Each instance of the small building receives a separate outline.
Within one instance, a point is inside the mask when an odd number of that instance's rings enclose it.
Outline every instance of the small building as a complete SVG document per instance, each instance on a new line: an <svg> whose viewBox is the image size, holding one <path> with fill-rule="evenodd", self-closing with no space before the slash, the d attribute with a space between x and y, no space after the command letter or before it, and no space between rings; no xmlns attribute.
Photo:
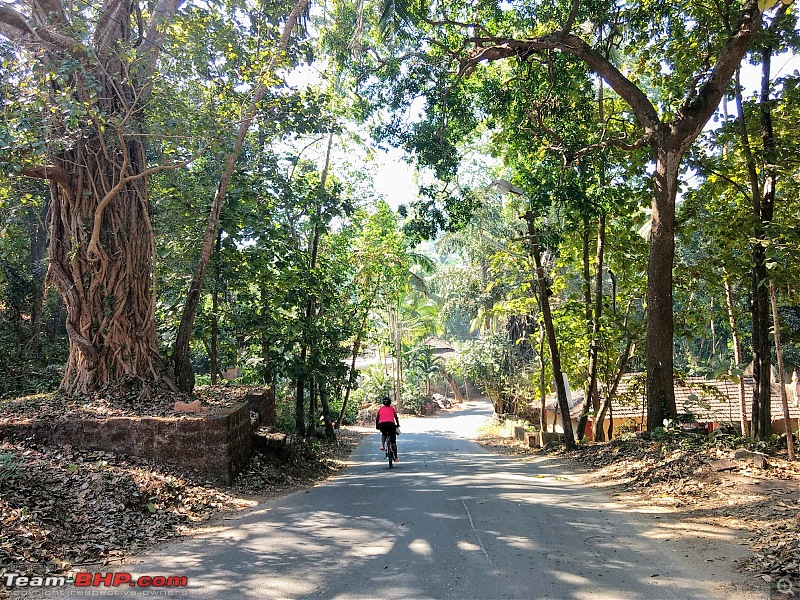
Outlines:
<svg viewBox="0 0 800 600"><path fill-rule="evenodd" d="M445 340L435 337L430 337L425 340L424 345L430 347L434 356L439 356L444 359L456 356L456 352L451 343Z"/></svg>
<svg viewBox="0 0 800 600"><path fill-rule="evenodd" d="M730 380L707 379L703 377L689 377L675 383L675 397L678 414L689 420L687 425L704 428L708 432L725 427L741 430L739 384ZM624 375L606 417L606 428L609 418L613 423L613 434L617 435L623 432L640 431L646 428L647 407L643 372ZM771 416L773 432L784 433L785 429L781 396L779 384L771 384ZM790 420L793 430L797 432L800 421L800 407L793 397L792 386L786 385ZM752 411L753 383L752 377L745 375L745 401L746 421L750 420Z"/></svg>
<svg viewBox="0 0 800 600"><path fill-rule="evenodd" d="M550 394L546 396L545 409L545 414L547 421L547 432L564 433L563 422L561 411L556 394ZM568 401L573 432L576 432L579 420L583 410L583 403L584 393L581 391L568 394Z"/></svg>

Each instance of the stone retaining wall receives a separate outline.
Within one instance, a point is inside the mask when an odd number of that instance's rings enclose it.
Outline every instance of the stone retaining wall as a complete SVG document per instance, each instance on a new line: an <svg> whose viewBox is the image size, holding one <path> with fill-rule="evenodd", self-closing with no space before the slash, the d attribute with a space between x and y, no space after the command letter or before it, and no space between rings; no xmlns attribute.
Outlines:
<svg viewBox="0 0 800 600"><path fill-rule="evenodd" d="M169 417L146 417L68 418L57 422L33 421L18 423L0 423L0 438L17 439L33 438L37 443L52 446L70 445L75 448L106 451L170 463L185 469L197 471L202 477L228 485L249 459L252 448L252 428L248 403L241 403L231 407L206 414Z"/></svg>
<svg viewBox="0 0 800 600"><path fill-rule="evenodd" d="M506 422L507 435L523 442L526 445L532 448L540 448L552 443L563 443L563 434L559 433L535 431L528 431L522 426L516 424L516 422L510 420Z"/></svg>

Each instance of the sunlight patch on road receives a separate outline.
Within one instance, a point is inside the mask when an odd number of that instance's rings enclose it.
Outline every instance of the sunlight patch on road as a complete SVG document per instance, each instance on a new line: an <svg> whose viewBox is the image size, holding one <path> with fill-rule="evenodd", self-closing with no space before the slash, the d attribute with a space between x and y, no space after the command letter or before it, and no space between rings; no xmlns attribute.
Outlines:
<svg viewBox="0 0 800 600"><path fill-rule="evenodd" d="M435 519L443 519L456 520L460 520L464 518L463 516L450 514L440 513L435 513L427 512L426 514L431 517Z"/></svg>
<svg viewBox="0 0 800 600"><path fill-rule="evenodd" d="M496 539L505 543L512 547L532 551L536 550L539 547L529 538L521 536L498 536Z"/></svg>
<svg viewBox="0 0 800 600"><path fill-rule="evenodd" d="M284 577L267 579L262 577L256 581L254 587L265 590L259 592L259 597L272 598L291 598L310 594L320 587L320 586L309 581L295 578Z"/></svg>
<svg viewBox="0 0 800 600"><path fill-rule="evenodd" d="M670 508L665 506L656 506L652 505L648 506L639 506L635 505L629 506L620 506L618 503L615 510L621 512L639 514L652 514L656 515L667 514L672 514ZM618 501L622 503L626 502L626 498L620 495L615 498Z"/></svg>
<svg viewBox="0 0 800 600"><path fill-rule="evenodd" d="M594 584L591 579L575 573L560 572L553 572L554 577L568 584L576 586L589 586Z"/></svg>
<svg viewBox="0 0 800 600"><path fill-rule="evenodd" d="M675 522L677 523L662 522L653 527L646 532L647 537L662 540L669 540L676 537L682 538L693 537L708 539L715 539L731 543L735 543L739 540L736 531L708 523L694 521L691 528L687 528L685 523Z"/></svg>
<svg viewBox="0 0 800 600"><path fill-rule="evenodd" d="M388 542L377 542L371 545L367 545L354 548L346 553L347 556L364 557L373 557L387 554L391 549L394 543Z"/></svg>
<svg viewBox="0 0 800 600"><path fill-rule="evenodd" d="M480 545L470 542L461 540L457 542L457 546L459 550L464 551L476 551L480 552L481 550Z"/></svg>
<svg viewBox="0 0 800 600"><path fill-rule="evenodd" d="M497 495L498 500L508 501L518 505L526 504L537 505L543 505L548 506L553 505L557 500L561 506L566 507L566 497L560 495L556 492L546 494L526 492L520 493L502 493Z"/></svg>
<svg viewBox="0 0 800 600"><path fill-rule="evenodd" d="M411 552L424 556L432 556L432 549L428 541L418 538L409 543L408 547Z"/></svg>

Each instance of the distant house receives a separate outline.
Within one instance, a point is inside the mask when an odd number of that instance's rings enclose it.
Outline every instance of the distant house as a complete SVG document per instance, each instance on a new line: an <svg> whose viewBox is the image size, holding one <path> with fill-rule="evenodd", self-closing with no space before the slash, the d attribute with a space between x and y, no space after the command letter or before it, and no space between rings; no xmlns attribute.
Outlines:
<svg viewBox="0 0 800 600"><path fill-rule="evenodd" d="M731 380L706 379L702 377L690 377L675 383L676 406L678 414L690 419L691 425L705 429L709 432L724 427L740 428L739 385ZM604 421L604 427L608 428L609 418L613 423L614 436L627 431L640 431L646 429L647 411L643 372L624 375ZM785 432L780 388L778 384L772 384L771 405L772 428L775 433ZM552 431L554 421L558 432L564 432L555 394L547 395L545 413L548 418L548 430ZM794 431L800 426L800 407L795 399L794 383L786 386L790 420ZM570 406L570 417L575 432L582 412L584 391L573 391ZM750 421L752 408L753 384L752 376L745 376L745 389L746 420ZM585 433L590 439L593 419L590 415Z"/></svg>
<svg viewBox="0 0 800 600"><path fill-rule="evenodd" d="M444 359L454 357L456 352L451 344L445 340L435 337L426 338L424 345L431 347L433 356L439 356Z"/></svg>
<svg viewBox="0 0 800 600"><path fill-rule="evenodd" d="M556 394L551 394L546 397L545 410L549 432L563 433L563 421ZM573 432L577 432L577 427L583 408L583 401L584 395L583 391L572 391L569 398L570 418L572 425ZM534 402L535 406L539 402Z"/></svg>
<svg viewBox="0 0 800 600"><path fill-rule="evenodd" d="M722 427L731 427L740 430L740 407L738 383L728 380L707 379L703 377L689 377L682 381L676 381L675 386L676 407L679 415L691 416L691 424L704 427L709 432ZM642 384L644 374L628 374L623 377L611 406L611 416L615 434L620 431L631 430L638 431L646 428L646 393ZM771 385L771 417L773 430L776 434L785 432L780 387L777 383ZM789 407L789 414L793 430L797 431L800 415L800 409L793 398L792 389L787 385L787 395ZM752 376L745 376L745 408L746 420L750 421L752 412L753 384Z"/></svg>
<svg viewBox="0 0 800 600"><path fill-rule="evenodd" d="M390 352L388 356L383 356L374 349L369 350L365 350L357 359L355 366L356 369L363 371L376 364L384 364L388 373L393 367L394 363L394 359ZM425 340L423 345L430 346L433 357L440 357L444 360L455 356L456 352L450 343L438 338L432 337ZM343 364L350 365L352 360L351 356L342 359Z"/></svg>
<svg viewBox="0 0 800 600"><path fill-rule="evenodd" d="M547 430L551 432L563 433L563 421L561 412L556 393L546 396L545 405L545 414L547 425ZM567 395L573 432L577 432L577 426L583 410L583 404L584 394L583 390L571 390L568 380L565 375L564 379ZM534 402L534 405L538 406L538 402Z"/></svg>

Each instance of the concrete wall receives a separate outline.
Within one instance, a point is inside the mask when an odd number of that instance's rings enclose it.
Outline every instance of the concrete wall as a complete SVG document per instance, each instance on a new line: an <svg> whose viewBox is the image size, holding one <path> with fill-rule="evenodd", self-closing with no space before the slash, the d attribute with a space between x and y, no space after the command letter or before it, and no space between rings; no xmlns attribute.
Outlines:
<svg viewBox="0 0 800 600"><path fill-rule="evenodd" d="M58 422L40 421L17 423L0 423L0 437L19 440L31 437L38 443L51 446L70 445L75 448L104 451L151 459L196 471L204 477L220 483L229 484L249 459L252 448L252 428L248 403L240 403L229 408L207 414L173 417L139 417L67 418Z"/></svg>

